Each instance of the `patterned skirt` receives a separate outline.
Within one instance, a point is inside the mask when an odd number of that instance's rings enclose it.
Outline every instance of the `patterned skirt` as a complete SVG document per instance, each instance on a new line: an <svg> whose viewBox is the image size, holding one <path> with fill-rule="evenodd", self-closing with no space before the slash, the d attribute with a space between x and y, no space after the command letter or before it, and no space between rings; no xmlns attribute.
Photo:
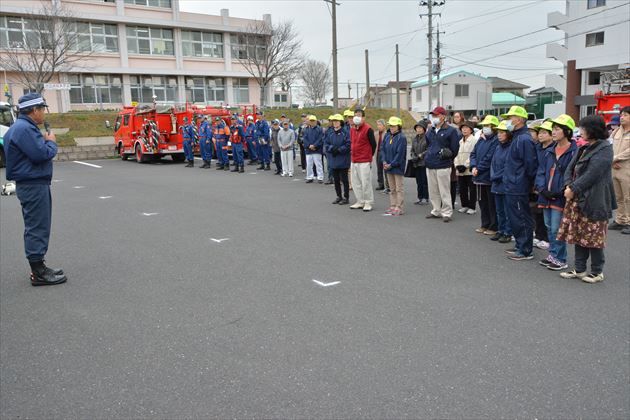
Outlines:
<svg viewBox="0 0 630 420"><path fill-rule="evenodd" d="M608 221L596 221L590 220L582 214L576 199L567 200L563 213L562 219L557 236L557 240L564 241L570 244L576 244L586 248L605 248Z"/></svg>

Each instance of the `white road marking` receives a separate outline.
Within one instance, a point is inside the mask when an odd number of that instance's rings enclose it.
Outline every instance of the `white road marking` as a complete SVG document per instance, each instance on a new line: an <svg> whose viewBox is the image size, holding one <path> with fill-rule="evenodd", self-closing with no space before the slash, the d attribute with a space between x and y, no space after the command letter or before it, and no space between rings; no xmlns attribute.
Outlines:
<svg viewBox="0 0 630 420"><path fill-rule="evenodd" d="M75 186L72 188L77 189L82 189L86 187L84 186Z"/></svg>
<svg viewBox="0 0 630 420"><path fill-rule="evenodd" d="M76 163L92 167L98 168L102 168L102 166L97 165L80 161L74 161L72 162Z"/></svg>
<svg viewBox="0 0 630 420"><path fill-rule="evenodd" d="M160 214L158 213L150 213L142 212L144 213L140 213L144 216L152 216Z"/></svg>
<svg viewBox="0 0 630 420"><path fill-rule="evenodd" d="M382 216L392 216L392 214L387 213L383 213L385 214L382 214Z"/></svg>
<svg viewBox="0 0 630 420"><path fill-rule="evenodd" d="M55 179L51 182L56 183L64 181L60 179Z"/></svg>
<svg viewBox="0 0 630 420"><path fill-rule="evenodd" d="M112 196L100 196L99 199L107 199L112 198Z"/></svg>
<svg viewBox="0 0 630 420"><path fill-rule="evenodd" d="M258 173L256 172L252 172L248 173L250 175L254 175Z"/></svg>
<svg viewBox="0 0 630 420"><path fill-rule="evenodd" d="M221 242L229 240L229 238L224 238L220 239L210 238L210 240L217 243L221 243Z"/></svg>
<svg viewBox="0 0 630 420"><path fill-rule="evenodd" d="M303 181L300 179L294 179L291 181L296 182Z"/></svg>
<svg viewBox="0 0 630 420"><path fill-rule="evenodd" d="M319 285L319 286L323 287L327 287L336 285L340 283L340 281L337 281L328 283L324 283L320 281L313 279L312 281Z"/></svg>

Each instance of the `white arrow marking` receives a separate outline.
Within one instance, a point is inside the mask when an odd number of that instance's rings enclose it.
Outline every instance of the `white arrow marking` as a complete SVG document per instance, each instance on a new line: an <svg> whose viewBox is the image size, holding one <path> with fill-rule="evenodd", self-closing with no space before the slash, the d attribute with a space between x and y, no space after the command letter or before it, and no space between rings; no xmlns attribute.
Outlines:
<svg viewBox="0 0 630 420"><path fill-rule="evenodd" d="M59 179L55 179L51 182L58 183L56 182L61 182L64 180Z"/></svg>
<svg viewBox="0 0 630 420"><path fill-rule="evenodd" d="M324 283L320 281L313 279L312 281L319 285L323 287L327 287L336 285L340 283L340 281L337 281L328 283Z"/></svg>
<svg viewBox="0 0 630 420"><path fill-rule="evenodd" d="M220 243L224 241L230 240L228 239L230 238L225 238L219 239L211 238L209 239L213 241L213 242Z"/></svg>
<svg viewBox="0 0 630 420"><path fill-rule="evenodd" d="M77 189L82 189L86 187L84 186L75 186L72 188Z"/></svg>
<svg viewBox="0 0 630 420"><path fill-rule="evenodd" d="M102 168L102 166L97 165L84 162L80 161L74 161L72 162L76 163L92 167L98 168Z"/></svg>
<svg viewBox="0 0 630 420"><path fill-rule="evenodd" d="M142 215L147 216L153 216L158 214L160 213L149 213L143 212Z"/></svg>
<svg viewBox="0 0 630 420"><path fill-rule="evenodd" d="M107 199L112 198L112 196L100 196L99 199Z"/></svg>
<svg viewBox="0 0 630 420"><path fill-rule="evenodd" d="M258 173L256 172L252 172L247 174L249 174L250 175L254 175Z"/></svg>

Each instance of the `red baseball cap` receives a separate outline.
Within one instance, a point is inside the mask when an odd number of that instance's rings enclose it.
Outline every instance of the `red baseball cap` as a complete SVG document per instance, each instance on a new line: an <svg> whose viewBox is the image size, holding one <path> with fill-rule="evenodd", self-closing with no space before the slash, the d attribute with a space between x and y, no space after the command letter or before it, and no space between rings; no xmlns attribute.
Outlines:
<svg viewBox="0 0 630 420"><path fill-rule="evenodd" d="M447 111L443 107L439 106L437 106L429 113L432 114L436 115L440 114L443 115L447 115Z"/></svg>

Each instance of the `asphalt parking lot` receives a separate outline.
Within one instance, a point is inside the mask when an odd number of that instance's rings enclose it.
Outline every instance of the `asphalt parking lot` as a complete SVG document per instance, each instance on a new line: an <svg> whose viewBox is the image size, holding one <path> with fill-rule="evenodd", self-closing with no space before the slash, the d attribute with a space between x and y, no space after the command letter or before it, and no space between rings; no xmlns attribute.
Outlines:
<svg viewBox="0 0 630 420"><path fill-rule="evenodd" d="M23 252L21 213L16 196L0 198L0 418L379 418L630 418L630 238L611 231L606 252L605 282L595 285L565 280L533 261L509 262L501 246L474 232L480 217L456 214L452 223L424 219L428 207L413 205L415 182L406 179L407 215L400 217L383 217L388 197L377 193L375 211L367 214L329 203L336 197L332 186L304 183L299 176L292 180L248 167L245 174L185 168L180 163L147 164L108 160L88 162L101 168L70 162L56 163L53 185L53 230L47 262L52 266L63 266L70 280L62 286L31 288ZM537 260L546 255L537 249Z"/></svg>

